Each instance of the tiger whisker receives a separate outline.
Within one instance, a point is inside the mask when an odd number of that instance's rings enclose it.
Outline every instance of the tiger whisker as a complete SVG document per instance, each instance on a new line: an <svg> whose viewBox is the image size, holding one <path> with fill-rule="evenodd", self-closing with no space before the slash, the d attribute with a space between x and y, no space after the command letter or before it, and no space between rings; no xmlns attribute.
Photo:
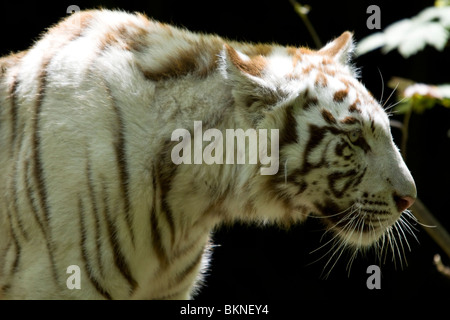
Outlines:
<svg viewBox="0 0 450 320"><path fill-rule="evenodd" d="M394 224L392 229L391 229L393 236L393 241L395 250L394 257L394 259L396 255L395 254L396 253L398 257L400 265L400 269L402 270L404 269L402 252L401 250L402 248L401 237L398 233L398 231L396 227L396 224ZM399 238L397 239L395 231L396 233L397 231L397 235L399 235ZM404 255L404 250L403 253Z"/></svg>
<svg viewBox="0 0 450 320"><path fill-rule="evenodd" d="M335 260L335 261L325 276L325 278L328 278L337 263L342 255L345 249L349 247L349 241L355 231L359 232L359 229L361 229L360 234L360 240L363 230L363 229L365 214L361 215L361 211L359 209L359 213L356 216L356 221L354 226L350 225L352 231L348 233L345 239L341 241L341 244L339 248L330 258L327 263L324 267L324 271L329 263L332 259L335 254L339 251L339 254ZM353 260L356 255L359 249L358 248L360 247L357 246L352 256ZM350 274L351 265L350 263L350 267L348 270L348 274ZM347 266L348 268L348 263Z"/></svg>
<svg viewBox="0 0 450 320"><path fill-rule="evenodd" d="M348 220L348 218L354 214L358 208L353 206L350 207L338 214L343 214L344 212L348 210L352 210L345 215L340 222ZM322 235L320 241L321 243L323 238L329 231L330 231L337 227L338 223L335 224L327 229ZM341 230L341 231L337 233L337 235L339 234L344 230ZM334 216L336 215L330 215L332 216L327 216L329 217ZM356 217L352 217L353 220ZM345 226L342 228L345 229Z"/></svg>
<svg viewBox="0 0 450 320"><path fill-rule="evenodd" d="M377 69L380 75L381 81L381 95L380 104L382 103L384 92L384 80L381 72L379 68L377 66Z"/></svg>
<svg viewBox="0 0 450 320"><path fill-rule="evenodd" d="M335 214L324 216L311 216L311 218L318 219L323 219L333 217L335 217L339 215L346 214L344 213L350 209L352 208L350 207L345 210Z"/></svg>
<svg viewBox="0 0 450 320"><path fill-rule="evenodd" d="M354 250L346 266L346 270L348 271L347 275L349 278L350 274L352 265L355 259L359 252L360 248L361 247L356 246L355 245ZM350 234L347 239L346 242L348 242L349 237L350 239L351 234ZM362 223L363 222L364 216L360 219ZM347 246L348 248L348 245Z"/></svg>
<svg viewBox="0 0 450 320"><path fill-rule="evenodd" d="M326 269L328 265L331 261L334 255L339 252L339 254L336 258L334 263L332 265L327 273L325 274L324 279L327 279L331 273L335 266L339 260L343 253L346 248L346 246L344 242L340 242L339 248L333 254L329 259L325 265L321 274L321 278L323 274L323 273Z"/></svg>
<svg viewBox="0 0 450 320"><path fill-rule="evenodd" d="M340 240L338 241L339 245L338 249L334 251L334 252L330 257L324 267L321 276L322 276L325 271L335 255L338 253L340 254L336 257L335 261L328 271L325 275L324 278L328 278L335 266L337 262L338 262L344 251L348 246L349 240L352 236L356 229L356 227L359 223L360 223L361 218L359 214L357 214L343 227L341 231L346 232L348 228L350 232L349 232L344 240ZM327 255L330 251L330 249L327 253ZM353 226L355 224L356 226Z"/></svg>
<svg viewBox="0 0 450 320"><path fill-rule="evenodd" d="M384 232L382 238L382 245L380 253L380 264L383 264L383 266L386 262L387 255L389 248L389 240L387 232Z"/></svg>
<svg viewBox="0 0 450 320"><path fill-rule="evenodd" d="M330 250L328 251L321 257L315 261L313 262L316 262L323 258L325 256L337 245L339 238L338 238L341 233L345 232L345 229L348 224L352 222L353 221L350 221L338 232L329 240L324 244L309 253L311 254L325 247L331 242L334 240L335 242ZM322 241L322 239L324 235L322 235L321 239ZM327 231L329 231L328 229ZM336 239L337 237L337 241Z"/></svg>
<svg viewBox="0 0 450 320"><path fill-rule="evenodd" d="M350 275L351 267L356 256L359 251L359 248L362 246L357 246L348 264L347 263L348 271L348 278ZM364 212L360 219L361 225L360 235L359 240L360 245L361 245L363 233L364 230L363 230L365 219L367 214L365 213ZM373 233L375 230L373 226L371 221L369 221L369 225L371 228Z"/></svg>
<svg viewBox="0 0 450 320"><path fill-rule="evenodd" d="M398 238L398 245L399 257L401 265L402 271L403 269L403 262L404 260L405 266L408 266L404 247L403 242L404 237L401 236L399 229L400 225L397 223L395 223L394 226L395 231L397 232ZM400 250L401 248L401 252L400 254ZM401 257L400 255L401 253Z"/></svg>
<svg viewBox="0 0 450 320"><path fill-rule="evenodd" d="M399 217L401 218L397 221L396 226L397 224L400 231L402 234L402 238L404 239L407 246L410 252L411 252L411 248L408 241L405 233L402 227L403 225L404 227L404 220L403 222L402 217Z"/></svg>
<svg viewBox="0 0 450 320"><path fill-rule="evenodd" d="M392 260L394 263L394 267L396 268L395 251L395 250L392 237L393 237L392 230L392 226L387 229L387 233L386 233L388 241L389 246L393 254L392 256Z"/></svg>
<svg viewBox="0 0 450 320"><path fill-rule="evenodd" d="M366 213L363 213L363 215L359 217L358 226L359 224L361 229L359 233L359 237L358 241L361 246L362 242L362 239L364 231L363 229L364 225L364 221L365 219ZM359 226L358 229L359 231Z"/></svg>
<svg viewBox="0 0 450 320"><path fill-rule="evenodd" d="M386 251L386 246L385 248L386 240L386 233L383 233L381 238L375 244L379 250L378 251L377 253L380 264L381 264L383 260L383 256ZM381 228L383 229L383 225L379 217L376 218L378 218L378 222ZM381 246L380 244L381 241Z"/></svg>
<svg viewBox="0 0 450 320"><path fill-rule="evenodd" d="M415 240L419 243L419 241L414 232L411 228L412 228L417 231L418 231L415 227L411 225L411 224L408 220L404 219L401 215L400 220L401 218L400 223L402 223L408 233L413 236Z"/></svg>
<svg viewBox="0 0 450 320"><path fill-rule="evenodd" d="M397 111L393 111L390 109L392 109L396 106L401 103L406 99L407 99L407 97L403 97L402 99L394 103L389 105L389 106L385 108L385 110L390 116L396 113L397 113Z"/></svg>
<svg viewBox="0 0 450 320"><path fill-rule="evenodd" d="M354 251L347 264L346 269L348 271L347 276L350 277L350 273L352 265L358 254L359 250L359 248L357 247L355 247Z"/></svg>
<svg viewBox="0 0 450 320"><path fill-rule="evenodd" d="M338 238L341 233L346 232L346 228L350 225L355 218L354 216L341 230L334 235L331 239L321 246L314 250L309 253L311 254L327 246L330 242L334 241L334 242L330 249L324 254L319 258L308 265L315 263L320 260L326 256L342 241ZM332 226L331 228L326 231L328 231L335 227L336 226ZM349 213L344 218L348 217L351 214ZM322 240L323 236L323 234L321 238Z"/></svg>
<svg viewBox="0 0 450 320"><path fill-rule="evenodd" d="M415 236L413 229L416 231L418 231L418 229L402 215L400 218L402 223L404 224L407 229L407 232L412 235Z"/></svg>
<svg viewBox="0 0 450 320"><path fill-rule="evenodd" d="M389 110L389 106L388 108L385 108L385 106L390 99L397 89L399 85L399 83L397 83L397 84L391 93L386 100L382 106L383 109L385 109L385 111Z"/></svg>
<svg viewBox="0 0 450 320"><path fill-rule="evenodd" d="M416 223L422 226L423 227L432 228L436 228L436 226L432 225L427 225L421 222L414 216L410 210L405 210L403 213L407 215L410 218Z"/></svg>

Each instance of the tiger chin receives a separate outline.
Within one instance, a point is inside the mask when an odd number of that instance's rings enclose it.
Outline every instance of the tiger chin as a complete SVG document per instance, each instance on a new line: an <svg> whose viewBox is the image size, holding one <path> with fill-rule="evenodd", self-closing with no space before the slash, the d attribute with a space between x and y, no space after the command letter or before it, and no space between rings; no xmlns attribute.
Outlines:
<svg viewBox="0 0 450 320"><path fill-rule="evenodd" d="M7 299L187 299L195 294L210 256L210 232L218 225L240 221L271 223L289 226L317 216L344 245L360 248L368 247L389 236L401 221L416 197L414 181L392 140L387 113L359 81L349 58L353 48L352 33L346 32L319 50L231 41L215 35L198 34L152 20L141 14L104 10L78 12L49 29L30 49L0 59L0 297ZM231 129L253 132L273 157L275 173L261 174L267 163L263 163L260 150L245 142L244 160L257 159L256 163L174 163L172 155L180 141L196 134L194 124L199 121L210 136L192 149L218 148L212 156L217 160L221 144L210 137L224 136ZM76 265L81 273L79 289L69 289L67 269ZM172 139L172 134L182 127L188 133L179 139ZM277 136L261 135L265 130L276 130Z"/></svg>

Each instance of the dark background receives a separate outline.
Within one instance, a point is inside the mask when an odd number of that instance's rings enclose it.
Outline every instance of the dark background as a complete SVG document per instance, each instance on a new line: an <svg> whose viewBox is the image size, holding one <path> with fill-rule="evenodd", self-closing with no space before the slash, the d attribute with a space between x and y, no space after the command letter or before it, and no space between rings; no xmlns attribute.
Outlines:
<svg viewBox="0 0 450 320"><path fill-rule="evenodd" d="M246 225L221 228L214 233L214 247L211 267L204 286L196 300L215 299L336 299L340 300L378 298L406 299L415 298L450 297L450 281L437 272L432 262L434 253L440 253L446 264L450 261L418 224L417 241L411 235L407 238L412 252L405 246L407 265L400 266L398 256L395 264L389 254L384 263L378 261L372 251L356 259L348 277L346 267L350 255L343 254L327 280L320 275L330 255L314 263L326 250L310 253L328 240L322 238L323 226L311 218L306 224L293 227L288 231L272 227L258 228ZM0 55L25 49L33 43L45 29L65 16L67 7L75 3L82 9L103 7L143 12L155 19L187 28L191 30L218 34L231 39L256 42L276 42L283 45L314 46L312 39L299 16L295 13L288 0L268 1L175 1L159 0L131 1L86 1L41 3L1 2L0 7ZM419 197L449 231L450 227L448 204L450 185L450 109L438 106L424 114L411 116L407 162L416 180ZM374 32L366 27L367 7L375 3L381 8L381 29L398 20L414 16L424 8L433 5L433 1L310 1L312 8L309 17L323 43L348 30L353 31L357 41ZM362 72L362 81L377 98L381 99L382 83L378 69L382 73L385 84L393 76L399 76L430 84L449 83L450 59L448 47L441 53L428 46L424 51L406 60L395 51L383 56L378 50L354 60ZM378 264L382 273L381 290L370 290L366 288L367 266ZM385 86L383 101L393 91ZM397 142L401 134L393 128Z"/></svg>

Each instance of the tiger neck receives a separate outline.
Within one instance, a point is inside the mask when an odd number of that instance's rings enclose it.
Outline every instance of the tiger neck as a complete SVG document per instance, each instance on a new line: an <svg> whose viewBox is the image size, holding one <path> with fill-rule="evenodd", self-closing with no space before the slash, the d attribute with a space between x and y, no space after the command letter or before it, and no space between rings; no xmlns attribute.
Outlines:
<svg viewBox="0 0 450 320"><path fill-rule="evenodd" d="M183 182L178 188L177 192L185 192L192 195L191 201L180 202L179 206L190 212L192 226L200 222L215 225L225 222L242 221L261 221L278 219L280 211L293 211L286 203L277 199L273 194L270 187L271 182L278 170L278 136L276 131L253 128L249 122L245 121L237 110L237 106L233 103L220 106L223 110L217 109L209 113L208 121L196 121L192 117L191 132L191 164L182 164L178 166L179 178ZM221 163L211 161L217 151L222 151ZM223 149L214 148L214 142L217 142L217 135L222 140ZM238 140L244 136L245 145L244 150L238 150L240 146ZM264 149L266 158L262 159L260 149Z"/></svg>

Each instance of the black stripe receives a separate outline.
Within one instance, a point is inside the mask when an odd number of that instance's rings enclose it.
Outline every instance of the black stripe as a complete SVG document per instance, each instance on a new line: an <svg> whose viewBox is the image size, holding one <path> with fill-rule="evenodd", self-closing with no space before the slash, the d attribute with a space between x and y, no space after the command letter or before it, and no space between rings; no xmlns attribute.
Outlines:
<svg viewBox="0 0 450 320"><path fill-rule="evenodd" d="M363 208L362 211L365 213L376 215L391 215L391 211L390 210L370 209Z"/></svg>
<svg viewBox="0 0 450 320"><path fill-rule="evenodd" d="M33 194L34 192L31 186L31 183L29 173L31 166L27 159L25 160L24 167L25 171L24 178L24 182L26 189L27 197L29 201L32 211L33 215L41 230L45 240L46 246L49 256L50 264L52 269L52 273L55 280L58 286L59 283L57 278L56 266L52 252L52 248L47 232L48 224L45 224L45 222L39 215L39 210L35 202L36 200Z"/></svg>
<svg viewBox="0 0 450 320"><path fill-rule="evenodd" d="M0 298L2 298L2 294L3 296L8 294L9 290L11 289L11 285L10 284L6 284L1 287L0 288Z"/></svg>
<svg viewBox="0 0 450 320"><path fill-rule="evenodd" d="M169 262L169 259L163 245L161 233L158 222L157 215L155 207L151 210L150 220L151 219L150 223L151 229L151 242L152 246L155 251L159 261L161 265L161 268L164 269L168 266Z"/></svg>
<svg viewBox="0 0 450 320"><path fill-rule="evenodd" d="M351 169L351 170L344 172L336 172L332 173L327 177L328 179L328 184L329 188L337 198L341 198L348 189L348 188L352 186L355 181L353 179L357 174L358 173L355 169ZM338 190L335 185L342 179L346 180L342 190Z"/></svg>
<svg viewBox="0 0 450 320"><path fill-rule="evenodd" d="M363 171L357 176L352 185L354 187L358 186L361 183L362 179L365 175L367 168L366 166Z"/></svg>
<svg viewBox="0 0 450 320"><path fill-rule="evenodd" d="M131 212L131 208L129 196L129 176L126 147L125 127L121 111L117 105L111 91L109 87L105 81L105 89L108 95L110 102L116 115L118 129L116 131L115 141L113 142L116 159L118 167L120 189L124 203L124 209L126 221L130 234L131 241L133 246L135 245L134 233L133 228L133 219Z"/></svg>
<svg viewBox="0 0 450 320"><path fill-rule="evenodd" d="M133 293L137 286L137 282L133 277L131 273L128 265L124 256L118 238L117 240L118 233L117 229L111 217L110 206L108 205L107 192L105 185L103 185L103 191L104 212L103 210L105 220L107 224L108 233L111 246L113 250L114 261L115 265L118 269L122 275L128 282L130 286L130 295Z"/></svg>
<svg viewBox="0 0 450 320"><path fill-rule="evenodd" d="M13 82L9 90L10 107L11 127L11 139L10 143L11 149L11 157L13 157L18 129L17 112L17 94L16 92L18 84L17 75L15 75L14 78Z"/></svg>
<svg viewBox="0 0 450 320"><path fill-rule="evenodd" d="M150 214L151 243L153 248L155 251L161 264L161 268L165 269L169 263L169 258L165 250L164 251L164 246L162 241L161 230L159 226L158 218L157 213L157 208L160 207L158 202L156 200L158 195L161 190L158 189L158 184L156 180L156 173L154 168L153 170L152 181L153 195L153 199L152 208Z"/></svg>
<svg viewBox="0 0 450 320"><path fill-rule="evenodd" d="M29 175L30 168L30 164L27 159L26 161L25 159L24 166L24 182L27 195L33 216L34 216L44 236L45 236L46 232L46 226L45 226L43 221L39 215L39 210L35 202L35 198L33 194L33 191L31 187L31 183Z"/></svg>
<svg viewBox="0 0 450 320"><path fill-rule="evenodd" d="M299 195L306 191L308 187L308 183L304 180L302 179L299 181L295 180L295 184L297 184L299 188L296 195Z"/></svg>
<svg viewBox="0 0 450 320"><path fill-rule="evenodd" d="M294 144L292 143L298 144L299 142L299 137L297 131L297 123L294 114L294 106L292 105L288 105L284 111L285 117L283 124L284 124L280 131L280 139L279 141L280 147L290 144Z"/></svg>
<svg viewBox="0 0 450 320"><path fill-rule="evenodd" d="M11 189L12 189L13 195L13 199L12 203L13 207L14 215L16 219L18 227L25 240L28 241L28 233L25 231L22 219L21 218L20 213L18 208L18 204L17 185L18 172L17 171L17 163L15 160L13 163L13 177L12 181L13 185Z"/></svg>
<svg viewBox="0 0 450 320"><path fill-rule="evenodd" d="M330 111L326 109L321 109L321 114L323 118L327 123L332 125L337 123L336 119L334 117Z"/></svg>
<svg viewBox="0 0 450 320"><path fill-rule="evenodd" d="M176 276L176 280L175 283L180 283L186 279L199 265L201 262L204 250L203 248L199 253L187 267L181 272Z"/></svg>
<svg viewBox="0 0 450 320"><path fill-rule="evenodd" d="M303 163L301 171L295 173L303 175L314 169L321 167L325 164L324 158L317 164L314 165L308 162L308 158L315 148L320 145L325 137L327 132L330 132L335 135L341 134L345 134L345 131L340 130L334 127L330 126L319 127L315 125L309 125L309 132L310 136L304 151L303 158Z"/></svg>
<svg viewBox="0 0 450 320"><path fill-rule="evenodd" d="M13 226L11 213L7 210L7 214L9 222L9 227L11 232L11 236L13 240L14 245L16 249L16 252L14 261L11 267L11 269L10 273L13 274L17 272L18 270L21 253L22 252L21 247L17 238L17 236Z"/></svg>
<svg viewBox="0 0 450 320"><path fill-rule="evenodd" d="M300 174L303 175L307 173L311 170L317 167L310 164L308 161L309 154L321 143L324 138L327 131L326 128L321 128L317 126L313 125L309 125L309 132L310 134L309 139L305 148L303 156L303 165ZM294 173L297 174L299 173Z"/></svg>
<svg viewBox="0 0 450 320"><path fill-rule="evenodd" d="M50 223L50 208L48 202L48 196L46 188L44 169L41 157L41 139L39 134L40 126L40 115L44 99L47 82L47 67L51 60L50 59L46 59L41 66L42 70L38 78L38 90L34 107L34 120L32 126L32 158L34 162L32 167L37 186L36 190L40 202L40 206L43 211L46 225L46 231L45 235L49 256L53 278L57 285L59 283L59 278L54 258L54 248L51 236Z"/></svg>
<svg viewBox="0 0 450 320"><path fill-rule="evenodd" d="M42 71L39 77L38 93L37 94L34 110L34 117L32 135L32 158L34 161L33 172L37 185L36 191L39 193L39 197L42 210L43 210L47 225L49 222L49 208L47 200L48 197L46 187L44 175L44 166L43 166L40 152L41 144L41 139L39 135L40 125L40 115L45 94L45 90L47 81L47 73L46 68L49 62L48 60L46 64L45 62L42 67Z"/></svg>
<svg viewBox="0 0 450 320"><path fill-rule="evenodd" d="M349 144L344 140L343 140L336 144L335 149L335 155L341 157L343 157L343 152L346 148L350 148Z"/></svg>
<svg viewBox="0 0 450 320"><path fill-rule="evenodd" d="M132 216L130 210L131 209L129 197L129 176L127 160L126 151L124 132L124 127L123 122L121 118L120 111L115 107L119 124L119 128L118 133L117 140L115 144L115 148L116 158L118 163L120 182L121 191L124 202L124 207L126 220L130 231L130 234L133 245L134 245L134 234L132 224Z"/></svg>
<svg viewBox="0 0 450 320"><path fill-rule="evenodd" d="M308 110L312 107L318 104L318 100L316 97L312 96L309 95L309 89L307 89L303 92L302 96L303 102L303 107L302 105L303 110Z"/></svg>
<svg viewBox="0 0 450 320"><path fill-rule="evenodd" d="M87 273L90 281L98 292L104 297L109 300L113 299L112 298L108 291L104 288L99 283L92 272L92 268L89 262L89 255L86 247L87 235L85 221L84 216L86 213L83 206L82 201L80 196L78 199L78 205L79 219L81 238L80 242L81 254L83 261L84 266Z"/></svg>
<svg viewBox="0 0 450 320"><path fill-rule="evenodd" d="M199 246L199 244L204 242L205 236L205 234L201 233L193 240L181 247L177 249L177 251L172 255L172 259L174 260L179 259L183 256L188 254L192 251Z"/></svg>
<svg viewBox="0 0 450 320"><path fill-rule="evenodd" d="M176 166L171 160L170 155L171 145L175 142L167 141L164 145L162 154L159 159L159 164L153 172L154 175L157 175L158 180L157 183L160 189L160 194L161 202L160 206L161 210L164 215L169 226L172 246L175 244L175 222L172 210L168 201L168 195L171 189L172 185L172 181L176 175L177 170L178 166Z"/></svg>
<svg viewBox="0 0 450 320"><path fill-rule="evenodd" d="M2 263L0 269L0 275L3 279L4 278L6 265L6 258L10 249L13 244L12 245L11 237L8 237L6 246L4 249L0 258L0 262Z"/></svg>
<svg viewBox="0 0 450 320"><path fill-rule="evenodd" d="M101 235L100 226L100 222L97 203L95 199L95 193L94 188L92 182L93 180L92 175L92 171L88 154L86 152L86 176L88 188L89 201L90 200L95 222L94 225L95 234L96 252L97 262L101 276L104 276L104 272L102 260Z"/></svg>
<svg viewBox="0 0 450 320"><path fill-rule="evenodd" d="M343 216L345 216L345 212L342 211L342 208L339 207L337 203L330 199L325 198L325 199L319 202L319 201L314 202L314 204L320 211L324 216L327 216L326 220L330 221L334 226L342 228L343 227L348 223L348 219L343 219Z"/></svg>
<svg viewBox="0 0 450 320"><path fill-rule="evenodd" d="M165 269L169 263L169 259L165 251L163 246L161 233L158 220L157 213L157 208L158 206L157 199L158 187L155 175L156 175L155 170L153 170L152 183L152 188L153 196L152 207L150 211L150 223L151 235L150 242L151 240L151 245L155 251L159 261L161 264L161 268Z"/></svg>
<svg viewBox="0 0 450 320"><path fill-rule="evenodd" d="M372 150L371 149L371 148L363 136L361 135L353 144L361 148L366 153Z"/></svg>
<svg viewBox="0 0 450 320"><path fill-rule="evenodd" d="M172 248L175 242L175 226L174 217L172 211L168 202L168 192L167 192L161 188L161 205L160 207L165 218L168 223L170 230L171 242L172 246Z"/></svg>
<svg viewBox="0 0 450 320"><path fill-rule="evenodd" d="M19 228L25 240L28 242L29 238L28 234L25 230L23 221L20 214L26 211L19 211L19 203L17 187L20 171L23 175L23 182L26 187L26 193L29 199L33 213L41 226L41 229L44 233L42 222L37 214L38 210L34 203L30 195L32 194L28 175L30 166L28 160L21 162L20 151L22 150L24 141L25 131L24 125L19 129L19 122L17 116L17 94L16 89L19 83L15 74L13 83L10 89L11 113L11 159L13 159L13 185L12 190L14 195L13 206ZM18 169L19 164L24 164L22 170ZM24 150L28 150L29 146L27 145Z"/></svg>

